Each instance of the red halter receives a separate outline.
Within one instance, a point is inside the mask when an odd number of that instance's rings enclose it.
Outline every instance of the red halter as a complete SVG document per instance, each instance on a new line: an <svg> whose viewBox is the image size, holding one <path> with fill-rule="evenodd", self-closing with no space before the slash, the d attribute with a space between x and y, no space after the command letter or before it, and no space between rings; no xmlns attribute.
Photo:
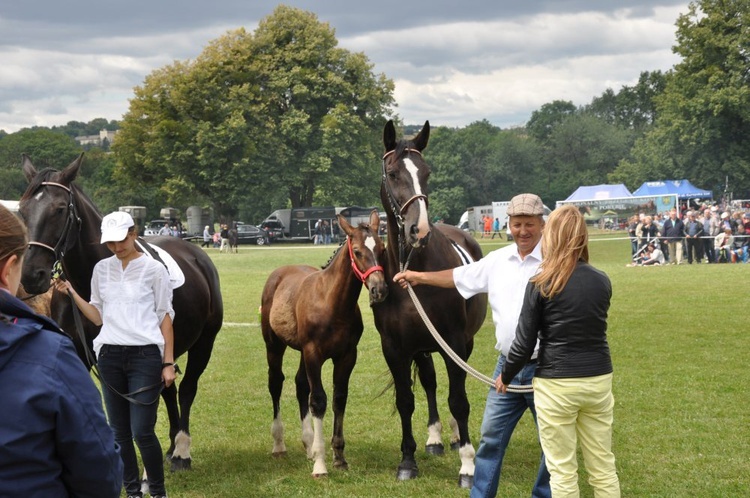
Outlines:
<svg viewBox="0 0 750 498"><path fill-rule="evenodd" d="M382 266L378 265L373 266L364 272L360 271L355 262L352 248L351 239L350 237L347 237L347 245L352 268L352 270L359 280L366 284L366 280L369 275L377 271L384 272Z"/></svg>

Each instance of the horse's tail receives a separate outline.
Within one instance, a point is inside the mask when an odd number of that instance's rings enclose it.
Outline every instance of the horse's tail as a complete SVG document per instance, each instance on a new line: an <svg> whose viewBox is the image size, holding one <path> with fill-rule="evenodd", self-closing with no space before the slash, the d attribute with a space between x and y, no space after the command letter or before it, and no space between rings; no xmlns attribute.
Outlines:
<svg viewBox="0 0 750 498"><path fill-rule="evenodd" d="M393 406L391 415L395 415L397 412L396 400L395 381L389 369L382 375L387 377L389 380L385 387L380 391L376 397L381 397L389 391L393 394ZM412 362L412 374L411 385L415 387L418 377L418 373L419 369L416 362Z"/></svg>
<svg viewBox="0 0 750 498"><path fill-rule="evenodd" d="M390 391L393 397L393 403L391 415L395 415L397 413L396 396L395 385L395 381L389 369L382 375L390 380L388 382L376 397L378 398L384 395Z"/></svg>

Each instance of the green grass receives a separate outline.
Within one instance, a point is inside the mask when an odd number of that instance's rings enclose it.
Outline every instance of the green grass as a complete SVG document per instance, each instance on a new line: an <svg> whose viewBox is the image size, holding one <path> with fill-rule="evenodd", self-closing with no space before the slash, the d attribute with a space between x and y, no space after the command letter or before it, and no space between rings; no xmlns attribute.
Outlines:
<svg viewBox="0 0 750 498"><path fill-rule="evenodd" d="M590 247L592 263L609 274L615 288L609 320L609 337L615 369L614 391L616 399L614 445L623 496L644 497L676 496L721 497L748 495L747 459L750 454L750 417L746 403L750 396L747 359L750 342L745 317L748 265L705 265L625 268L629 258L629 242L606 234L593 237ZM276 459L271 456L271 404L267 389L265 351L256 314L266 276L278 266L303 262L318 266L327 262L334 247L278 245L269 248L241 247L238 256L210 252L220 272L225 304L225 327L218 336L211 363L202 378L191 419L193 471L167 475L167 489L172 497L363 497L422 496L465 497L467 493L456 486L460 463L455 451L438 458L426 455L423 448L426 437L426 409L422 389L416 389L417 408L413 417L420 477L412 482L397 482L394 473L400 458L400 423L390 391L380 395L389 378L366 295L360 301L366 327L359 348L359 360L352 377L345 427L346 453L350 471L334 471L328 447L329 478L311 479L312 466L302 448L293 380L300 355L290 349L285 360L286 383L281 404L286 428L287 456ZM499 496L512 497L529 496L538 465L539 449L532 419L527 414L519 424L505 458ZM495 366L494 335L489 317L477 336L471 365L489 375ZM484 385L470 378L466 385L472 408L469 428L476 448L486 392ZM448 436L447 381L443 363L436 360L445 443ZM164 445L167 439L166 415L161 405L158 431ZM581 469L581 496L593 497ZM323 369L327 392L331 395L331 365ZM325 420L326 440L330 440L332 417L329 410ZM482 242L485 252L501 247L497 240Z"/></svg>

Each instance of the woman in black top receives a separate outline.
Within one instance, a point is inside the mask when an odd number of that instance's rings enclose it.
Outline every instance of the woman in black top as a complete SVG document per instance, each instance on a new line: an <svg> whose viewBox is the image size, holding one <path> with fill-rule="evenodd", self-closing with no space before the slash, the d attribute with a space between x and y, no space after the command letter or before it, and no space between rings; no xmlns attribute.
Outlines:
<svg viewBox="0 0 750 498"><path fill-rule="evenodd" d="M606 335L607 325L606 320L611 298L611 284L607 275L588 264L588 233L583 217L573 205L567 205L553 211L545 227L542 240L543 261L538 274L531 279L527 287L516 334L501 375L496 381L497 390L504 393L510 381L530 358L539 338L539 351L533 383L541 443L551 478L552 496L578 496L576 445L579 438L590 485L595 488L595 496L620 497L620 492L614 457L611 448L614 399L612 393L612 364Z"/></svg>

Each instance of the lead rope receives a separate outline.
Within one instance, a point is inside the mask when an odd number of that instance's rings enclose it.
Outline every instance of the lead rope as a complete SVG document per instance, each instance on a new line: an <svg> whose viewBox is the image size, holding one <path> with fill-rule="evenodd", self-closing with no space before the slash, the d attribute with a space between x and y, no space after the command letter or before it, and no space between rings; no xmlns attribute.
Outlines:
<svg viewBox="0 0 750 498"><path fill-rule="evenodd" d="M445 341L439 333L427 315L411 285L407 282L407 290L418 313L434 339L446 354L463 370L469 375L493 388L495 387L495 380L481 373L466 363ZM404 244L402 244L401 236L403 233L403 227L400 229L399 240L400 271L404 272L407 268L413 253L413 248L410 250L405 263L402 263L403 259L403 252ZM507 392L520 394L533 393L533 386L529 384L524 385L507 385Z"/></svg>
<svg viewBox="0 0 750 498"><path fill-rule="evenodd" d="M456 353L450 347L440 335L427 315L411 285L407 283L407 290L419 314L433 337L446 354L463 370L468 374L478 380L494 388L495 386L495 380L481 373L469 365ZM507 392L524 394L533 392L533 385L507 385Z"/></svg>
<svg viewBox="0 0 750 498"><path fill-rule="evenodd" d="M421 318L431 334L443 351L465 372L476 379L494 388L496 382L489 377L479 372L468 364L454 352L441 336L425 312L411 285L407 281L407 290ZM404 263L405 236L402 218L403 211L406 206L419 196L414 196L403 206L398 210L394 204L394 198L387 180L385 165L386 158L396 150L394 149L385 153L382 159L382 180L392 213L396 219L399 230L398 237L399 264L401 273L406 270L414 252L412 247ZM508 392L525 394L533 392L533 385L510 385L506 388ZM406 152L417 152L421 157L421 151L407 147Z"/></svg>

